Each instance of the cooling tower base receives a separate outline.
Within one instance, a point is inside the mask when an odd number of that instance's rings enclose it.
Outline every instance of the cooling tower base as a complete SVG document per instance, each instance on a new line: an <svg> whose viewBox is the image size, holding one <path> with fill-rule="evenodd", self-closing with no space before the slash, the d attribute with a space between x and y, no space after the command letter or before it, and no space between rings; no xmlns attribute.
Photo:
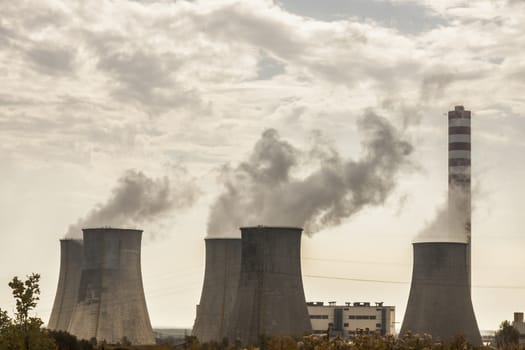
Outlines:
<svg viewBox="0 0 525 350"><path fill-rule="evenodd" d="M471 300L468 267L468 245L463 243L435 243L417 243L413 244L414 254L414 262L410 294L404 319L400 332L401 336L409 331L420 334L428 333L436 340L449 340L459 335L463 335L471 344L478 346L482 344Z"/></svg>

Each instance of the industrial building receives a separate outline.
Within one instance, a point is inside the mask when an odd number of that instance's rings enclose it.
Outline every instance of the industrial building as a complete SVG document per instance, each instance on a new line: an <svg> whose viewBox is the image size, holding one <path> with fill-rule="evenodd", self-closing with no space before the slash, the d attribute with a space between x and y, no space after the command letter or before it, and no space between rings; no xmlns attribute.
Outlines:
<svg viewBox="0 0 525 350"><path fill-rule="evenodd" d="M48 324L48 329L56 330L67 331L68 329L72 314L77 301L78 293L83 262L83 244L82 240L66 239L60 240L60 253L61 257L60 262L59 278L56 295Z"/></svg>
<svg viewBox="0 0 525 350"><path fill-rule="evenodd" d="M391 335L395 334L395 306L384 306L382 301L371 304L370 302L348 302L343 305L336 305L336 302L308 302L307 305L313 332L317 334L328 334L330 337L335 336L340 336L344 338L351 338L356 335L373 333L381 335Z"/></svg>
<svg viewBox="0 0 525 350"><path fill-rule="evenodd" d="M525 344L525 330L524 313L522 312L515 312L514 314L514 318L512 324L512 325L519 333L520 334L519 339L519 344Z"/></svg>
<svg viewBox="0 0 525 350"><path fill-rule="evenodd" d="M205 238L206 255L205 272L203 287L200 302L197 308L196 319L193 327L192 334L198 338L201 342L220 341L227 336L226 331L226 325L231 316L232 309L236 298L240 275L241 261L241 239L215 238Z"/></svg>
<svg viewBox="0 0 525 350"><path fill-rule="evenodd" d="M471 133L471 113L462 106L456 106L454 110L448 113L448 173L448 232L442 236L447 239L418 242L413 244L413 268L410 292L405 315L400 333L402 335L409 331L422 334L427 333L438 339L447 340L459 335L464 335L469 342L476 346L483 344L471 301L471 201L470 197L471 149L470 139Z"/></svg>
<svg viewBox="0 0 525 350"><path fill-rule="evenodd" d="M237 296L233 309L227 332L230 341L240 341L243 345L258 344L260 335L275 336L293 336L300 337L311 332L311 325L304 294L301 270L300 249L302 229L293 227L275 227L258 226L241 228L241 270Z"/></svg>
<svg viewBox="0 0 525 350"><path fill-rule="evenodd" d="M81 274L78 292L78 299L72 314L68 332L82 339L88 339L95 338L99 341L105 341L109 343L116 343L121 341L125 338L133 344L154 344L155 340L148 313L143 289L140 260L142 231L138 230L110 228L83 229L84 255L84 264Z"/></svg>

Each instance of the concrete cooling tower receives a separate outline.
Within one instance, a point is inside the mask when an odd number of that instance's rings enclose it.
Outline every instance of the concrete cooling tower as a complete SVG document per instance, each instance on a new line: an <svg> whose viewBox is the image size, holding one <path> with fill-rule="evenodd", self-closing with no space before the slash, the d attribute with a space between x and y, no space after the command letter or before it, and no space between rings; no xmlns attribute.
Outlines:
<svg viewBox="0 0 525 350"><path fill-rule="evenodd" d="M256 226L241 228L242 237L241 268L238 292L227 334L230 340L239 340L245 345L258 343L260 335L275 336L293 336L300 337L307 333L311 333L311 324L306 305L302 280L300 254L301 228Z"/></svg>
<svg viewBox="0 0 525 350"><path fill-rule="evenodd" d="M240 273L241 255L241 239L216 238L205 238L206 253L205 276L200 302L198 306L196 318L192 334L198 338L201 342L220 341L227 336L226 331L226 323L230 319L237 292Z"/></svg>
<svg viewBox="0 0 525 350"><path fill-rule="evenodd" d="M56 330L67 331L75 305L77 301L78 290L80 282L83 256L83 245L82 240L64 239L60 241L60 252L61 256L60 265L59 279L55 298L48 326L49 329Z"/></svg>
<svg viewBox="0 0 525 350"><path fill-rule="evenodd" d="M74 310L68 331L79 338L88 340L94 337L99 341L105 341L109 343L117 343L125 337L133 344L154 344L155 340L147 309L143 288L141 272L141 241L142 231L138 230L107 228L95 228L91 229L83 229L84 237L84 267L81 274L77 305Z"/></svg>
<svg viewBox="0 0 525 350"><path fill-rule="evenodd" d="M468 341L477 346L481 344L481 337L477 324L471 300L467 259L468 243L428 242L428 243L413 243L414 260L411 287L406 311L400 333L401 335L409 331L420 334L427 333L432 335L434 339L448 340L457 335L464 335Z"/></svg>

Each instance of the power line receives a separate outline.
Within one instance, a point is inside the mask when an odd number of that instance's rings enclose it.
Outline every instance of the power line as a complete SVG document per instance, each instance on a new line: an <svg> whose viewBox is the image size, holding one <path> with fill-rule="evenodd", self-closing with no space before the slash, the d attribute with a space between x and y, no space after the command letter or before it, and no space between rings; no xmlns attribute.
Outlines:
<svg viewBox="0 0 525 350"><path fill-rule="evenodd" d="M411 284L407 281L396 281L390 280L370 279L356 278L346 277L330 276L320 275L303 275L303 277L322 279L338 280L342 280L358 282L374 283L391 284ZM525 286L496 285L472 285L473 288L488 289L506 289L521 290L525 290ZM439 283L434 282L433 285L439 285Z"/></svg>

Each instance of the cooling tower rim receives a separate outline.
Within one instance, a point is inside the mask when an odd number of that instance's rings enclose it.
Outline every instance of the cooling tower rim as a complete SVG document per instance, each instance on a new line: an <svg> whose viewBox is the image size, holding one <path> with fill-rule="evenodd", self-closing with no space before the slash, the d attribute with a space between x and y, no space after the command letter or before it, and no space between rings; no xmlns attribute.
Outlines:
<svg viewBox="0 0 525 350"><path fill-rule="evenodd" d="M74 241L80 243L84 242L82 238L62 238L58 240L61 242L63 242Z"/></svg>
<svg viewBox="0 0 525 350"><path fill-rule="evenodd" d="M93 227L89 228L82 228L83 233L84 232L101 231L110 231L127 232L134 233L139 232L143 232L143 230L139 229L120 228L106 227Z"/></svg>
<svg viewBox="0 0 525 350"><path fill-rule="evenodd" d="M294 226L271 226L261 225L257 225L255 226L246 226L240 227L240 230L258 229L262 229L267 230L267 229L274 230L282 229L287 230L296 230L303 231L303 228Z"/></svg>
<svg viewBox="0 0 525 350"><path fill-rule="evenodd" d="M210 240L210 241L227 240L241 240L241 238L239 236L238 238L234 237L205 237L204 240L206 241Z"/></svg>
<svg viewBox="0 0 525 350"><path fill-rule="evenodd" d="M412 242L413 247L414 246L427 245L462 245L467 246L468 244L467 242L451 241L426 241L422 242Z"/></svg>

